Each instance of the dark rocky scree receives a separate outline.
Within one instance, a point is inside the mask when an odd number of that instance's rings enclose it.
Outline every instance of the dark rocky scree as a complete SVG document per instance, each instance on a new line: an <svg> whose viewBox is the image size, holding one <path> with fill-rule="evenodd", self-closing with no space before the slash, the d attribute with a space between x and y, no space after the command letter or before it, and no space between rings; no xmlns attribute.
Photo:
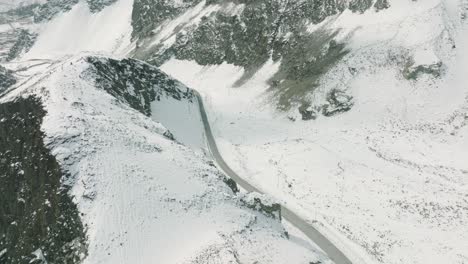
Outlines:
<svg viewBox="0 0 468 264"><path fill-rule="evenodd" d="M239 86L255 74L260 67L271 58L275 61L281 61L280 71L270 80L271 92L278 101L277 106L279 110L288 110L297 105L301 106L310 103L305 99L305 95L314 91L319 84L319 79L347 54L345 43L338 43L334 40L338 32L323 30L312 33L307 33L307 27L312 23L319 23L329 16L338 14L348 8L355 12L363 12L373 7L378 10L390 7L387 0L353 0L348 2L336 0L261 0L257 1L237 0L209 0L206 5L231 3L246 4L240 14L233 15L218 11L204 17L198 25L178 33L175 44L165 50L153 49L148 51L136 52L136 56L158 66L173 57L183 60L192 60L201 65L216 65L225 62L246 68L245 75L235 84ZM176 6L170 1L135 0L133 14L134 38L143 39L149 36L153 30L165 20L176 17L189 8L200 2L199 0L185 1L183 5Z"/></svg>
<svg viewBox="0 0 468 264"><path fill-rule="evenodd" d="M80 1L78 0L48 0L47 2L39 6L35 13L34 14L34 21L37 22L41 22L45 20L49 20L51 19L58 14L62 12L66 12L70 10L75 5Z"/></svg>
<svg viewBox="0 0 468 264"><path fill-rule="evenodd" d="M174 1L166 0L135 0L133 6L132 20L133 32L133 38L142 38L151 34L151 31L161 24L163 21L174 18L182 13L189 8L199 3L202 0L185 0L180 4L175 4Z"/></svg>
<svg viewBox="0 0 468 264"><path fill-rule="evenodd" d="M206 5L233 3L236 4L245 4L247 11L245 15L254 11L269 10L267 14L258 13L257 17L263 17L267 19L274 17L282 17L286 19L301 20L306 19L314 23L322 22L328 16L337 14L348 8L355 12L362 12L374 6L378 10L389 7L388 0L353 0L349 1L335 0L260 0L256 1L246 0L207 0ZM163 22L168 19L172 19L181 14L189 8L199 4L202 0L185 0L180 3L166 0L135 0L133 8L132 24L134 29L134 37L141 38L146 36ZM274 21L277 26L283 21L276 19Z"/></svg>
<svg viewBox="0 0 468 264"><path fill-rule="evenodd" d="M0 33L0 51L1 49L0 57L0 61L4 60L8 61L12 60L24 52L28 51L32 46L37 36L36 34L30 32L29 30L20 28L25 25L32 23L31 22L32 17L24 14L29 12L23 10L31 10L27 8L18 8L18 9L5 12L0 12L0 25L6 28ZM16 22L18 23L11 23Z"/></svg>
<svg viewBox="0 0 468 264"><path fill-rule="evenodd" d="M70 11L75 5L79 3L79 0L48 0L47 2L40 4L34 4L22 6L18 8L10 10L7 13L8 15L20 18L32 17L36 23L50 20L57 15L61 13ZM110 5L114 3L119 0L86 0L89 8L91 12L98 12Z"/></svg>
<svg viewBox="0 0 468 264"><path fill-rule="evenodd" d="M302 117L302 120L306 121L310 120L314 120L317 118L320 111L320 108L316 108L311 106L311 104L307 103L302 105L298 108L298 110ZM295 121L295 118L289 118L293 121Z"/></svg>
<svg viewBox="0 0 468 264"><path fill-rule="evenodd" d="M231 189L234 194L239 192L240 191L236 182L232 179L225 176L224 178L223 176L223 182Z"/></svg>
<svg viewBox="0 0 468 264"><path fill-rule="evenodd" d="M340 113L346 112L350 110L354 104L352 96L348 95L344 92L339 90L332 90L327 96L327 103L323 108L322 112L324 116L332 116L337 114Z"/></svg>
<svg viewBox="0 0 468 264"><path fill-rule="evenodd" d="M119 0L87 0L87 1L90 11L94 13L99 12L106 7L114 3Z"/></svg>
<svg viewBox="0 0 468 264"><path fill-rule="evenodd" d="M257 197L256 197L251 200L243 199L241 199L241 201L244 205L245 206L249 208L260 212L269 217L280 220L281 222L281 205L277 203L274 203L270 205L266 204L262 202L261 198Z"/></svg>
<svg viewBox="0 0 468 264"><path fill-rule="evenodd" d="M372 0L354 0L350 1L348 8L354 12L364 13L365 11L369 9L374 5L374 1Z"/></svg>
<svg viewBox="0 0 468 264"><path fill-rule="evenodd" d="M10 61L14 59L20 55L20 54L25 53L30 50L34 43L37 38L37 34L31 33L27 30L21 29L14 44L9 51L8 55L7 56L7 61Z"/></svg>
<svg viewBox="0 0 468 264"><path fill-rule="evenodd" d="M53 17L62 12L66 12L70 10L73 6L79 2L79 0L49 0L42 4L34 4L30 5L22 6L18 8L10 10L7 13L12 16L21 17L19 18L32 17L35 23L40 22L52 19Z"/></svg>
<svg viewBox="0 0 468 264"><path fill-rule="evenodd" d="M302 120L315 120L320 113L328 117L333 116L337 114L346 112L350 110L354 104L352 96L348 95L343 91L334 89L327 94L326 104L320 107L314 107L310 104L307 103L300 106L298 110L302 117Z"/></svg>
<svg viewBox="0 0 468 264"><path fill-rule="evenodd" d="M0 105L0 166L0 253L0 263L18 264L29 263L39 264L52 263L78 263L86 254L85 232L76 207L68 193L69 187L62 185L62 180L67 177L43 142L44 135L41 131L42 120L46 113L37 99L29 98L6 103Z"/></svg>
<svg viewBox="0 0 468 264"><path fill-rule="evenodd" d="M29 5L21 6L17 8L8 10L8 11L2 14L4 18L9 18L10 22L12 20L19 20L31 17L34 17L34 15L40 7L40 4L31 4L33 5ZM7 22L6 20L5 23Z"/></svg>
<svg viewBox="0 0 468 264"><path fill-rule="evenodd" d="M443 66L442 62L440 62L428 65L422 65L414 66L415 62L411 59L406 64L403 70L403 76L408 80L416 80L422 75L426 74L431 75L436 78L440 77L442 73L443 67Z"/></svg>
<svg viewBox="0 0 468 264"><path fill-rule="evenodd" d="M1 66L0 67L0 94L4 91L9 87L17 82L16 78L13 76L13 72Z"/></svg>
<svg viewBox="0 0 468 264"><path fill-rule="evenodd" d="M207 4L214 4L232 2L246 5L241 14L237 15L226 14L222 12L216 12L209 16L203 18L199 25L185 33L178 34L176 44L166 52L180 59L187 59L194 60L203 65L219 64L225 61L240 66L248 68L261 65L267 61L272 54L275 59L280 59L285 40L284 33L291 32L303 35L306 24L312 22L317 23L323 21L326 17L341 12L346 7L333 1L287 1L283 0L269 1L245 1L241 0L233 1L212 0ZM169 56L165 56L153 58L155 63L160 63ZM138 17L137 10L134 10L134 17ZM141 33L136 27L135 34ZM180 14L175 11L174 16ZM193 5L195 1L189 1ZM157 9L153 12L158 13Z"/></svg>
<svg viewBox="0 0 468 264"><path fill-rule="evenodd" d="M150 116L151 114L151 101L159 100L161 96L169 96L177 100L188 99L191 103L195 94L189 89L184 87L179 83L160 71L155 67L140 61L129 59L117 60L105 58L93 57L88 57L87 60L92 66L90 70L91 75L95 78L97 86L102 88L122 102L127 104L144 114Z"/></svg>
<svg viewBox="0 0 468 264"><path fill-rule="evenodd" d="M378 11L389 8L390 6L390 4L388 0L377 0L374 6L377 11Z"/></svg>

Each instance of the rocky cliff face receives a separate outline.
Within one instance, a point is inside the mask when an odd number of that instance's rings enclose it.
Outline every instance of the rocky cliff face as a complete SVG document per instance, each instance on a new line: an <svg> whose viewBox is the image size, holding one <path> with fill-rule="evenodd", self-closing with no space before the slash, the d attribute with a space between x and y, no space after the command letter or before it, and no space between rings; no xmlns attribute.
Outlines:
<svg viewBox="0 0 468 264"><path fill-rule="evenodd" d="M12 71L0 66L0 94L4 91L9 87L17 82L16 78L14 76Z"/></svg>
<svg viewBox="0 0 468 264"><path fill-rule="evenodd" d="M118 60L106 58L92 57L88 57L87 60L92 66L90 69L91 76L96 80L96 85L131 107L149 116L151 112L150 104L161 96L169 96L177 100L186 99L190 100L194 97L193 92L151 65L147 64L131 59Z"/></svg>
<svg viewBox="0 0 468 264"><path fill-rule="evenodd" d="M35 22L41 22L46 21L51 19L60 13L69 11L71 8L79 2L79 0L49 0L44 3L34 3L30 5L26 5L6 11L8 12L5 13L11 16L28 17L32 17Z"/></svg>
<svg viewBox="0 0 468 264"><path fill-rule="evenodd" d="M100 11L106 7L116 2L118 0L87 0L88 5L91 11L91 12L95 13Z"/></svg>
<svg viewBox="0 0 468 264"><path fill-rule="evenodd" d="M41 130L42 119L46 113L38 99L28 98L0 104L0 249L0 262L12 264L29 263L39 264L54 263L78 263L86 254L85 232L76 207L68 193L70 186L63 185L67 175L44 144L44 134Z"/></svg>
<svg viewBox="0 0 468 264"><path fill-rule="evenodd" d="M217 65L227 63L243 67L245 71L244 75L237 81L236 86L241 86L253 76L267 61L272 60L281 64L280 69L270 81L270 93L275 99L276 109L288 111L295 107L304 107L312 103L306 97L318 87L320 78L342 59L348 52L345 41L336 39L338 31L326 29L311 32L310 27L323 22L332 16L340 14L347 9L357 13L362 13L370 9L382 10L390 6L387 0L303 0L297 1L283 0L265 1L223 0L203 1L199 0L179 1L153 0L135 0L133 4L132 19L132 36L138 47L134 52L133 56L159 66L171 58L194 61L201 65ZM22 18L31 18L37 23L47 21L59 14L67 11L77 4L78 0L57 1L53 0L42 4L27 5L7 12L13 21ZM11 60L28 51L36 39L36 34L23 28L15 38L14 44L9 50L7 59ZM87 4L91 12L97 13L117 1L114 0L87 0ZM186 20L181 22L169 34L159 41L153 42L155 36L161 35L161 31L166 31L169 22L184 16Z"/></svg>
<svg viewBox="0 0 468 264"><path fill-rule="evenodd" d="M320 78L347 54L346 44L336 40L337 31L327 29L311 32L310 27L323 21L331 16L339 14L348 8L354 12L363 12L372 8L380 10L389 7L388 1L356 0L351 1L329 0L325 1L315 0L290 1L286 0L264 1L222 1L218 0L206 1L187 1L179 5L171 1L134 1L133 19L133 36L140 41L140 48L136 52L136 56L159 66L170 58L182 60L191 60L201 65L218 65L225 63L243 67L246 72L235 85L240 86L248 80L270 59L281 64L280 69L270 81L271 92L276 99L277 108L281 110L290 110L292 106L303 106L311 103L304 97L314 91ZM183 22L171 32L173 41L163 45L149 48L145 39L151 39L151 34L158 34L165 21L176 17L195 5L203 10L210 10L200 17L199 23Z"/></svg>
<svg viewBox="0 0 468 264"><path fill-rule="evenodd" d="M152 31L159 26L166 20L174 18L181 14L189 8L190 8L202 1L200 0L172 1L162 0L136 0L133 5L132 19L133 35L136 38L143 38L151 34Z"/></svg>
<svg viewBox="0 0 468 264"><path fill-rule="evenodd" d="M25 29L21 29L16 32L14 43L9 50L6 59L8 61L10 61L29 51L30 49L33 45L37 37L37 34L31 32Z"/></svg>

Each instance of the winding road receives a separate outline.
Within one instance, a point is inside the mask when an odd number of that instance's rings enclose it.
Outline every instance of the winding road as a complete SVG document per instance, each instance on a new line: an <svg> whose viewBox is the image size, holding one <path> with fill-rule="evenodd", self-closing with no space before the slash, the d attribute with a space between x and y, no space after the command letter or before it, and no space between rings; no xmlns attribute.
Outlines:
<svg viewBox="0 0 468 264"><path fill-rule="evenodd" d="M284 206L281 206L281 216L293 225L300 230L310 239L316 244L327 254L329 258L337 264L352 264L351 260L328 239L308 222ZM199 104L199 108L205 132L208 149L218 166L224 173L235 181L244 189L249 192L263 193L257 188L246 181L230 168L223 158L219 151L210 126L201 95L196 91L194 91L196 97Z"/></svg>

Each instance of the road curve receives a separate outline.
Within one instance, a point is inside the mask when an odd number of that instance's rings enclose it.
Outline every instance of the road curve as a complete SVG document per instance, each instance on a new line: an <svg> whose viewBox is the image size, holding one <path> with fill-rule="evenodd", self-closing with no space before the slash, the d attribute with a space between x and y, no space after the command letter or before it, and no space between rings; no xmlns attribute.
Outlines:
<svg viewBox="0 0 468 264"><path fill-rule="evenodd" d="M281 211L282 217L288 221L293 225L300 230L310 239L315 243L327 254L329 258L337 264L352 264L349 258L329 240L309 223L287 208L281 205ZM210 126L201 95L197 91L193 91L197 99L206 137L208 150L219 167L224 173L235 181L248 192L257 192L262 194L262 192L239 176L235 171L233 171L225 161L219 151Z"/></svg>

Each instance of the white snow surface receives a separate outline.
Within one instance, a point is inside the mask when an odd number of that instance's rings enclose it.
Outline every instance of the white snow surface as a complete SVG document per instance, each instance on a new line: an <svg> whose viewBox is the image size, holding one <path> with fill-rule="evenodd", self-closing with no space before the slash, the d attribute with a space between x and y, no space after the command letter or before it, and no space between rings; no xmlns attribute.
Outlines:
<svg viewBox="0 0 468 264"><path fill-rule="evenodd" d="M74 197L86 228L89 246L85 264L108 263L305 263L320 261L331 263L317 247L293 231L290 239L286 239L285 230L279 221L247 208L239 201L244 195L236 196L223 181L222 175L202 154L163 136L166 129L162 124L121 103L102 89L98 89L86 70L90 66L80 54L26 69L17 87L0 99L0 103L20 97L39 96L48 112L41 126L47 137L45 141L63 168L71 173L71 178L64 182L73 186L71 193ZM173 106L168 99L160 105L153 103L153 109L165 114L177 108L188 109L194 106L183 105L184 100ZM179 113L187 119L185 111L174 111L171 116L177 121ZM184 104L193 104L187 100Z"/></svg>
<svg viewBox="0 0 468 264"><path fill-rule="evenodd" d="M233 83L243 74L243 69L232 65L204 67L189 61L170 60L162 66L163 70L192 88L199 90L205 99L213 129L222 153L230 166L261 190L273 196L311 221L317 221L317 227L361 263L415 264L438 263L468 263L468 89L466 78L468 71L468 21L461 19L461 11L468 9L467 1L449 0L411 1L392 0L390 9L377 12L371 10L363 14L354 14L348 11L327 20L324 26L341 30L340 37L347 42L351 52L321 80L321 86L310 96L319 104L330 89L338 88L346 91L354 97L355 105L350 112L329 118L321 117L314 121L299 121L300 116L297 112L280 113L273 109L274 101L268 95L266 81L278 70L278 65L269 61L245 86L233 88ZM404 79L402 72L406 62L411 59L418 65L444 64L441 78L426 74L413 81ZM357 74L351 74L349 67L357 68ZM295 122L288 120L287 116L297 118ZM312 26L310 30L317 30L321 26Z"/></svg>
<svg viewBox="0 0 468 264"><path fill-rule="evenodd" d="M319 104L330 89L339 88L353 95L355 104L351 111L331 118L319 117L316 121L301 122L297 112L277 113L265 82L278 70L279 63L269 62L243 87L233 88L233 83L243 75L243 69L232 65L203 67L193 62L172 60L162 66L163 70L202 94L220 150L230 166L256 186L308 219L347 252L352 252L359 263L417 264L438 263L459 264L468 262L468 116L468 21L460 18L468 8L467 0L390 0L391 8L377 12L370 10L363 14L343 13L309 29L313 31L323 26L341 30L339 35L352 51L322 79L320 87L310 96ZM237 199L221 183L203 155L160 136L167 129L154 120L159 120L187 145L198 148L201 136L198 128L187 130L199 119L191 105L180 109L168 100L152 107L159 112L151 120L126 107L111 103L113 98L77 77L85 65L75 57L73 67L61 56L84 51L113 53L118 57L126 55L134 47L130 40L131 0L121 0L97 14L91 14L82 3L41 27L38 41L24 59L55 58L21 73L26 77L20 81L21 87L36 87L28 92L41 95L49 111L43 127L51 142L60 137L81 139L71 145L54 145L54 153L63 161L69 154L76 158L73 168L76 185L73 191L90 233L90 253L86 263L229 263L238 257L248 263L260 259L262 263L292 263L317 258L313 247L299 235L288 241L281 237L282 227L272 220L237 205ZM195 23L200 16L216 10L196 6L177 19L167 22L168 27L156 29L152 43L170 45L176 30ZM401 72L409 58L419 65L444 64L441 78L425 75L413 81L404 80ZM9 94L10 99L24 91L20 89ZM184 124L168 117L173 112ZM252 230L244 227L257 218ZM350 73L349 67L357 68L357 74ZM294 123L287 116L297 118ZM212 256L209 262L203 256Z"/></svg>
<svg viewBox="0 0 468 264"><path fill-rule="evenodd" d="M21 60L45 58L49 59L60 58L65 55L73 55L84 51L97 53L98 52L110 54L121 57L127 54L133 45L130 40L132 31L131 22L131 16L133 8L133 0L121 0L97 13L92 13L85 1L81 1L68 12L61 13L55 17L49 22L42 24L40 28L36 30L40 35L32 48Z"/></svg>

